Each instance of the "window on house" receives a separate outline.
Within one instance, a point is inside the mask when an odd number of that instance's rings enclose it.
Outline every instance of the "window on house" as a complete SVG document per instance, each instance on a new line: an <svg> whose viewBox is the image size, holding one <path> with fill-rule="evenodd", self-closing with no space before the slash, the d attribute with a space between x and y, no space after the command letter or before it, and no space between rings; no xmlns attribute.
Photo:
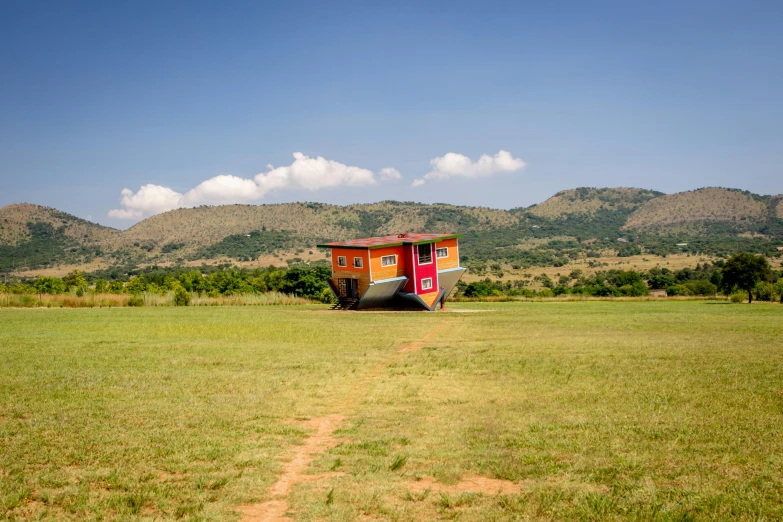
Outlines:
<svg viewBox="0 0 783 522"><path fill-rule="evenodd" d="M393 266L397 264L396 259L396 255L390 255L386 256L382 256L381 258L381 262L383 267L389 266Z"/></svg>
<svg viewBox="0 0 783 522"><path fill-rule="evenodd" d="M418 260L419 264L427 264L432 262L432 243L428 244L418 245Z"/></svg>
<svg viewBox="0 0 783 522"><path fill-rule="evenodd" d="M432 278L426 278L421 280L421 286L423 290L427 290L432 288Z"/></svg>
<svg viewBox="0 0 783 522"><path fill-rule="evenodd" d="M363 259L360 257L354 257L353 260L353 264L355 268L362 268L363 266Z"/></svg>
<svg viewBox="0 0 783 522"><path fill-rule="evenodd" d="M439 258L443 258L448 257L448 247L445 247L441 248L437 248L436 251L436 257Z"/></svg>
<svg viewBox="0 0 783 522"><path fill-rule="evenodd" d="M347 260L346 256L338 256L337 261L337 265L340 267L347 267Z"/></svg>

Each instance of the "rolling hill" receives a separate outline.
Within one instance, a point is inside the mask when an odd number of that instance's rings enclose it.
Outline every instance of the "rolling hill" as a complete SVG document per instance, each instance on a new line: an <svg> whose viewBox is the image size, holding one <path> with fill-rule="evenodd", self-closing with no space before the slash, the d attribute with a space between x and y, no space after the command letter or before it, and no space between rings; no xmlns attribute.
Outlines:
<svg viewBox="0 0 783 522"><path fill-rule="evenodd" d="M668 195L656 191L634 188L580 188L561 191L538 205L507 210L461 206L390 201L342 206L317 203L295 203L268 205L232 205L179 209L150 217L123 231L98 225L51 208L24 203L0 207L0 271L17 271L65 264L78 265L101 259L104 266L124 266L146 263L183 263L208 259L251 260L272 254L291 259L322 241L391 233L424 231L465 233L462 252L466 262L496 260L560 266L576 256L611 250L623 255L645 251L656 255L683 251L677 243L688 242L687 250L722 255L738 250L773 252L783 241L783 196L761 196L733 189L709 188Z"/></svg>
<svg viewBox="0 0 783 522"><path fill-rule="evenodd" d="M559 218L569 214L586 214L593 215L602 210L607 210L611 211L624 210L634 211L652 199L666 195L660 192L645 189L633 188L579 188L559 192L547 200L540 204L523 209L532 215L553 219Z"/></svg>
<svg viewBox="0 0 783 522"><path fill-rule="evenodd" d="M631 215L624 226L625 230L646 230L659 229L669 226L678 226L699 223L727 223L750 231L756 223L764 220L768 212L770 200L747 192L717 188L705 188L697 190L661 196L641 206Z"/></svg>

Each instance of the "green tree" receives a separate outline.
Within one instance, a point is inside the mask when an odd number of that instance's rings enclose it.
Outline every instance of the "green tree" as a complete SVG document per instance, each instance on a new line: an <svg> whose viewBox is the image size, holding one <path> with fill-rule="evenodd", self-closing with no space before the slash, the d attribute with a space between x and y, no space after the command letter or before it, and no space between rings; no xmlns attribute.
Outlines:
<svg viewBox="0 0 783 522"><path fill-rule="evenodd" d="M717 292L717 286L709 281L703 279L685 283L681 285L688 289L691 294L699 296L715 296Z"/></svg>
<svg viewBox="0 0 783 522"><path fill-rule="evenodd" d="M756 255L749 253L740 253L729 258L721 270L722 288L727 295L736 289L747 292L749 305L752 302L753 294L751 294L759 281L770 279L771 275L771 268L766 258L762 255Z"/></svg>
<svg viewBox="0 0 783 522"><path fill-rule="evenodd" d="M109 286L107 281L103 279L97 279L95 282L95 293L98 294L104 294L108 292Z"/></svg>
<svg viewBox="0 0 783 522"><path fill-rule="evenodd" d="M34 293L35 289L30 285L22 282L18 282L9 286L8 289L11 294L15 294L19 295L28 294Z"/></svg>
<svg viewBox="0 0 783 522"><path fill-rule="evenodd" d="M544 273L536 277L535 279L541 282L542 286L549 289L553 288L555 286L554 283L548 275Z"/></svg>
<svg viewBox="0 0 783 522"><path fill-rule="evenodd" d="M631 270L617 273L614 278L613 282L615 286L620 287L628 285L632 286L638 283L642 283L642 277L638 272Z"/></svg>
<svg viewBox="0 0 783 522"><path fill-rule="evenodd" d="M174 290L174 302L175 306L188 306L191 301L191 294L185 290L183 286L177 285Z"/></svg>
<svg viewBox="0 0 783 522"><path fill-rule="evenodd" d="M53 295L57 294L61 294L67 291L66 284L60 279L56 277L46 276L42 276L37 278L34 284L35 291L39 294L49 294Z"/></svg>
<svg viewBox="0 0 783 522"><path fill-rule="evenodd" d="M125 288L129 294L138 295L144 292L147 288L147 284L144 276L137 276L132 278L125 286Z"/></svg>
<svg viewBox="0 0 783 522"><path fill-rule="evenodd" d="M324 270L314 269L304 269L295 267L288 270L285 274L284 278L285 284L282 291L300 296L318 298L322 295L324 289L328 288L323 275Z"/></svg>
<svg viewBox="0 0 783 522"><path fill-rule="evenodd" d="M82 288L82 290L88 287L88 283L84 275L84 273L78 270L73 270L63 277L63 282L69 292L71 288Z"/></svg>
<svg viewBox="0 0 783 522"><path fill-rule="evenodd" d="M674 278L664 274L655 274L650 277L648 281L650 288L657 289L664 289L670 286L675 285L676 281Z"/></svg>

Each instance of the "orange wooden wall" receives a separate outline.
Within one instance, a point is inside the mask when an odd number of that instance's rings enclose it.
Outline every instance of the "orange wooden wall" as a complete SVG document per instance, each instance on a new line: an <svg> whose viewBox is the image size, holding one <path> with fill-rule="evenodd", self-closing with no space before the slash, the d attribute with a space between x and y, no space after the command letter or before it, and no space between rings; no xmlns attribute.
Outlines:
<svg viewBox="0 0 783 522"><path fill-rule="evenodd" d="M371 270L372 281L377 281L405 276L405 263L402 246L388 247L370 250L372 272ZM382 267L381 257L389 255L397 255L397 264L393 266Z"/></svg>
<svg viewBox="0 0 783 522"><path fill-rule="evenodd" d="M368 250L366 249L340 248L332 248L332 268L334 272L344 272L365 273L369 273ZM353 257L361 257L363 260L363 268L355 268L353 264ZM337 264L338 256L346 256L347 267L339 267Z"/></svg>
<svg viewBox="0 0 783 522"><path fill-rule="evenodd" d="M437 266L438 270L450 269L459 267L459 255L457 241L459 241L455 238L435 243L435 249L439 248L448 247L448 256L443 258L437 258Z"/></svg>

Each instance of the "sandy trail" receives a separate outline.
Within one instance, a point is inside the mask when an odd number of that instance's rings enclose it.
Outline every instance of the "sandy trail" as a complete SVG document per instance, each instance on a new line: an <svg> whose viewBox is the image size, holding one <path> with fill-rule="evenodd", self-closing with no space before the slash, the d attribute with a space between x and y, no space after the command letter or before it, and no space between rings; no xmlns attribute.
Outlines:
<svg viewBox="0 0 783 522"><path fill-rule="evenodd" d="M289 520L285 515L288 509L287 497L294 485L301 482L323 478L319 475L304 475L306 470L319 453L323 452L337 445L340 441L333 437L333 433L344 419L344 415L334 414L325 417L309 420L306 424L316 428L316 433L307 439L303 445L298 447L293 459L285 465L281 477L273 486L270 491L271 500L258 504L244 506L240 511L243 516L242 520L249 522L263 521L268 522Z"/></svg>
<svg viewBox="0 0 783 522"><path fill-rule="evenodd" d="M335 407L339 412L324 417L308 420L306 424L316 429L316 433L307 439L303 445L296 448L296 452L292 460L285 464L282 475L269 491L271 499L262 503L243 506L238 510L242 515L242 522L280 522L291 521L286 515L289 508L288 496L293 486L298 483L322 479L336 474L317 475L305 474L306 470L319 454L336 446L342 441L334 437L334 433L349 412L353 411L357 398L364 395L357 393L367 386L404 353L420 350L427 341L446 328L447 322L442 322L436 325L419 340L410 343L377 365L367 374L356 383L349 397Z"/></svg>

